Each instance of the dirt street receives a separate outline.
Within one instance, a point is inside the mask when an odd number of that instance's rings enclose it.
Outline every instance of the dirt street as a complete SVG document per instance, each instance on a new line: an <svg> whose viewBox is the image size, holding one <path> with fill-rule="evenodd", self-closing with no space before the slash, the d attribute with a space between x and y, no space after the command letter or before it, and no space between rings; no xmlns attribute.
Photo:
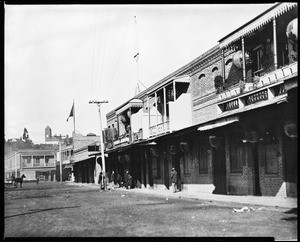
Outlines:
<svg viewBox="0 0 300 242"><path fill-rule="evenodd" d="M274 209L254 207L254 211L237 213L233 212L233 208L240 208L242 205L180 198L171 198L140 193L134 193L121 188L111 191L100 191L95 187L86 187L72 186L65 184L61 185L55 182L40 182L40 184L28 183L23 184L23 188L5 188L5 237L112 237L144 236L151 237L173 237L177 236L200 237L249 237L275 237L275 239L297 239L297 209Z"/></svg>

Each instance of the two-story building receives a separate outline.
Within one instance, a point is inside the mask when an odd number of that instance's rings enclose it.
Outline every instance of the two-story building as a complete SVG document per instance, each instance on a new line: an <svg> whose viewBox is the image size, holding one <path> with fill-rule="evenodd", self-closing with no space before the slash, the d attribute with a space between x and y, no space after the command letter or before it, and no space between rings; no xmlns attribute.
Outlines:
<svg viewBox="0 0 300 242"><path fill-rule="evenodd" d="M107 171L115 170L122 175L126 170L130 170L136 187L169 188L171 167L175 167L180 177L179 189L183 189L222 194L278 196L297 196L297 80L298 76L297 69L298 36L297 27L297 3L276 3L266 11L220 40L217 45L186 65L180 68L107 114L106 147L106 163Z"/></svg>
<svg viewBox="0 0 300 242"><path fill-rule="evenodd" d="M53 181L55 180L55 171L56 149L47 149L49 150L43 149L40 150L36 149L21 149L23 150L18 150L9 154L5 156L5 168L6 178L9 178L13 173L16 177L20 177L23 173L26 177L26 180L36 180L37 177L42 177L46 180Z"/></svg>

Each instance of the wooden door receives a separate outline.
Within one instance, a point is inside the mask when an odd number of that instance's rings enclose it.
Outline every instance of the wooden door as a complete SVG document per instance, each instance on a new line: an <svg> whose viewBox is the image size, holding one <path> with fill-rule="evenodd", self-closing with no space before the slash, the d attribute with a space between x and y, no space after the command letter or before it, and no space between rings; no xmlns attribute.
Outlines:
<svg viewBox="0 0 300 242"><path fill-rule="evenodd" d="M213 181L215 188L213 192L215 194L227 194L226 181L226 169L225 154L225 150L224 145L220 144L218 148L213 147Z"/></svg>

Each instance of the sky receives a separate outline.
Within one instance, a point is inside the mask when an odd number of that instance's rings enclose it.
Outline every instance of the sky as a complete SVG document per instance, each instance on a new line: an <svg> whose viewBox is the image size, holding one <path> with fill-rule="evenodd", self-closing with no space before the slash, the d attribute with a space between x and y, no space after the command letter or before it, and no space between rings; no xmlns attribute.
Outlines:
<svg viewBox="0 0 300 242"><path fill-rule="evenodd" d="M47 125L51 126L52 134L72 136L74 125L74 117L68 118L74 100L75 106L75 133L86 135L90 133L100 134L100 120L97 105L88 103L93 100L109 102L101 105L102 128L106 128L106 114L134 97L136 85L139 79L141 91L145 89L194 59L217 44L219 40L269 8L273 4L203 4L123 5L75 5L5 5L5 50L4 63L5 139L21 138L25 126L33 143L45 143L44 133ZM139 55L138 63L133 57L138 51Z"/></svg>

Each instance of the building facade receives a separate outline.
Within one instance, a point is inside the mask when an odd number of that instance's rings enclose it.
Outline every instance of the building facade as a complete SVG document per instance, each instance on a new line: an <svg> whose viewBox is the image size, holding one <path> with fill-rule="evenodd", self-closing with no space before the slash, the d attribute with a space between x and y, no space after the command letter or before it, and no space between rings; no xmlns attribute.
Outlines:
<svg viewBox="0 0 300 242"><path fill-rule="evenodd" d="M35 180L38 178L50 181L55 181L55 171L56 151L55 149L51 150L23 149L25 150L19 150L5 156L5 179L9 178L13 175L16 177L21 177L23 173L26 177L26 180Z"/></svg>
<svg viewBox="0 0 300 242"><path fill-rule="evenodd" d="M107 124L109 128L105 130L105 152L108 156L106 160L108 174L113 170L124 176L125 171L129 169L134 181L134 187L168 189L170 185L170 172L172 167L176 168L179 176L178 189L221 194L297 197L297 142L298 56L297 3L276 3L266 11L220 40L217 45L186 65L164 78L107 114Z"/></svg>

